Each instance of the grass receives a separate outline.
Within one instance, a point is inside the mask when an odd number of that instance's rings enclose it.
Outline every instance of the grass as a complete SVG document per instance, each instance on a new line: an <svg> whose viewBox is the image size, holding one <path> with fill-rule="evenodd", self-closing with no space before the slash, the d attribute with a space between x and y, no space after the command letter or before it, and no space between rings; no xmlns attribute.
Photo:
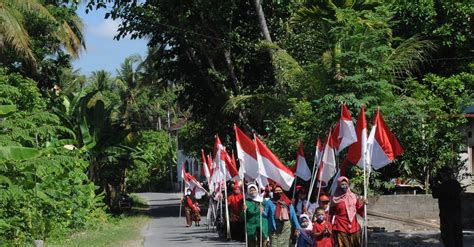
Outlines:
<svg viewBox="0 0 474 247"><path fill-rule="evenodd" d="M142 208L147 208L149 207L148 202L146 199L136 194L132 193L131 195L130 193L130 197L133 202L133 207Z"/></svg>
<svg viewBox="0 0 474 247"><path fill-rule="evenodd" d="M147 216L124 216L122 217L112 218L106 223L92 229L90 229L74 234L70 236L46 241L45 244L46 247L51 246L89 246L93 247L122 246L138 247L143 245L143 240L140 235L140 231L145 225L149 219Z"/></svg>

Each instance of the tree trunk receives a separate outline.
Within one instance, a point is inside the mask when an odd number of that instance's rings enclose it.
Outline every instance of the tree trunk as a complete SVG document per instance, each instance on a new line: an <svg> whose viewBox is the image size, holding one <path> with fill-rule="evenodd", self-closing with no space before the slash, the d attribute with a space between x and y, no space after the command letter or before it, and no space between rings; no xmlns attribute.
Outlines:
<svg viewBox="0 0 474 247"><path fill-rule="evenodd" d="M267 41L272 42L272 40L269 31L266 21L265 17L261 3L261 0L254 0L254 2L258 18L259 24L262 34Z"/></svg>
<svg viewBox="0 0 474 247"><path fill-rule="evenodd" d="M228 68L230 77L236 94L239 94L241 88L241 84L236 76L234 66L231 58L231 54L230 49L224 49L224 55L226 64Z"/></svg>

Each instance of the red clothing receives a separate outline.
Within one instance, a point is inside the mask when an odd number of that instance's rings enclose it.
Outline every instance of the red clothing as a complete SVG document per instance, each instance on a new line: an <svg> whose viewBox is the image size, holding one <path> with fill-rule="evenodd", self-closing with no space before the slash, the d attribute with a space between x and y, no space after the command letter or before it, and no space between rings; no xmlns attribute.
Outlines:
<svg viewBox="0 0 474 247"><path fill-rule="evenodd" d="M357 216L355 216L351 223L349 220L346 208L345 202L341 202L336 204L331 205L329 215L330 215L328 220L331 222L335 222L331 225L333 226L333 230L342 232L350 234L354 233L360 230L360 227L357 220ZM360 200L357 200L356 205L357 213L363 217L363 205ZM334 216L334 221L332 220Z"/></svg>
<svg viewBox="0 0 474 247"><path fill-rule="evenodd" d="M325 235L321 235L318 237L314 236L314 246L321 247L332 247L333 245L333 240L332 235L327 234ZM330 232L331 230L332 232L332 225L326 220L321 223L315 222L313 225L313 231L312 229L313 234L319 234L323 232L324 232L326 224Z"/></svg>
<svg viewBox="0 0 474 247"><path fill-rule="evenodd" d="M228 196L228 203L230 211L230 217L231 221L238 221L243 207L243 195L241 194L232 194Z"/></svg>

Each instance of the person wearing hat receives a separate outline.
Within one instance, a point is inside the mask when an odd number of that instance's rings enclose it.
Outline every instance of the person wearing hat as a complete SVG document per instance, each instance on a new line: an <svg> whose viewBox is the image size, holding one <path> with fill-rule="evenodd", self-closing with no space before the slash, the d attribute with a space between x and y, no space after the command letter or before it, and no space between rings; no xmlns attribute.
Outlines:
<svg viewBox="0 0 474 247"><path fill-rule="evenodd" d="M329 221L331 221L335 245L341 247L357 247L361 246L361 228L357 220L356 213L363 217L363 202L356 194L352 192L349 186L349 179L343 175L337 179L337 188L333 197L332 200L329 212L330 217Z"/></svg>
<svg viewBox="0 0 474 247"><path fill-rule="evenodd" d="M300 227L296 214L295 210L290 199L285 195L281 186L278 185L273 188L273 198L267 201L265 209L265 213L268 217L269 228L271 245L273 247L288 247L291 242L291 227L293 226L298 235Z"/></svg>
<svg viewBox="0 0 474 247"><path fill-rule="evenodd" d="M260 246L260 242L262 242L262 246L267 246L268 232L268 225L267 216L264 212L264 209L267 202L259 195L258 190L258 186L255 184L249 184L247 187L247 193L248 195L242 210L241 215L242 220L245 216L246 222L247 246L251 247L255 247Z"/></svg>
<svg viewBox="0 0 474 247"><path fill-rule="evenodd" d="M228 197L228 202L230 214L230 222L231 236L233 240L241 241L245 241L244 230L244 222L243 217L240 217L241 213L243 209L243 196L241 192L240 187L237 181L233 186L232 193Z"/></svg>

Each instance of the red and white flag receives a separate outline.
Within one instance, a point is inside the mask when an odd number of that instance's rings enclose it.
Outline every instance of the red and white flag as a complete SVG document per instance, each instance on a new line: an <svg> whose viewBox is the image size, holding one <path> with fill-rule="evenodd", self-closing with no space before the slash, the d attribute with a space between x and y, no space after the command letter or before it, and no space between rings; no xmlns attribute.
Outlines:
<svg viewBox="0 0 474 247"><path fill-rule="evenodd" d="M299 177L305 181L309 181L311 178L311 171L308 166L305 158L302 143L300 143L298 149L296 157L296 162L292 170L295 173L293 174Z"/></svg>
<svg viewBox="0 0 474 247"><path fill-rule="evenodd" d="M352 119L350 113L345 104L341 104L341 117L335 128L333 132L333 136L334 146L337 153L338 153L348 146L357 141L357 137Z"/></svg>
<svg viewBox="0 0 474 247"><path fill-rule="evenodd" d="M204 153L204 150L200 150L202 151L202 163L201 172L201 176L205 176L208 181L209 181L210 176L210 172L209 165L208 165L206 157Z"/></svg>
<svg viewBox="0 0 474 247"><path fill-rule="evenodd" d="M368 143L368 162L376 170L381 168L392 162L396 157L404 153L404 150L394 135L384 121L378 109L373 124L367 143Z"/></svg>
<svg viewBox="0 0 474 247"><path fill-rule="evenodd" d="M238 178L238 172L236 167L232 165L231 157L230 156L227 152L225 148L222 144L218 135L216 135L215 138L214 150L215 154L215 161L219 169L220 175L220 179L225 179L226 181L230 180L234 178Z"/></svg>
<svg viewBox="0 0 474 247"><path fill-rule="evenodd" d="M356 125L356 132L358 141L350 145L345 159L351 163L358 166L363 169L367 162L366 158L367 152L366 154L367 144L367 124L365 114L365 108L366 107L362 106L360 111Z"/></svg>
<svg viewBox="0 0 474 247"><path fill-rule="evenodd" d="M193 192L196 199L200 199L203 196L207 194L207 192L197 180L195 177L188 173L184 171L184 180L187 188L191 189Z"/></svg>
<svg viewBox="0 0 474 247"><path fill-rule="evenodd" d="M234 127L236 138L237 156L239 160L242 172L246 175L245 176L253 180L257 179L259 175L259 167L257 159L256 147L254 142L241 130L234 124Z"/></svg>
<svg viewBox="0 0 474 247"><path fill-rule="evenodd" d="M232 154L230 157L225 148L222 151L222 156L224 157L224 161L226 166L226 180L236 179L240 178L237 168L235 160L233 153Z"/></svg>
<svg viewBox="0 0 474 247"><path fill-rule="evenodd" d="M208 154L207 157L207 162L209 169L210 175L212 178L213 170L213 162L211 154Z"/></svg>
<svg viewBox="0 0 474 247"><path fill-rule="evenodd" d="M333 177L336 172L336 171L335 148L333 138L332 131L330 130L325 143L324 151L320 168L319 176L322 186L327 186L328 182Z"/></svg>
<svg viewBox="0 0 474 247"><path fill-rule="evenodd" d="M315 175L317 180L319 180L319 172L318 172L320 168L320 164L322 163L323 147L321 143L321 142L320 138L318 138L316 143L316 147L314 159L314 165L316 166L315 169L316 173Z"/></svg>
<svg viewBox="0 0 474 247"><path fill-rule="evenodd" d="M260 174L272 180L281 186L285 190L289 190L291 187L295 178L295 176L291 169L286 166L279 160L277 156L270 151L266 146L258 137L254 136L255 140L257 155L257 160L259 164L259 167L263 168Z"/></svg>

